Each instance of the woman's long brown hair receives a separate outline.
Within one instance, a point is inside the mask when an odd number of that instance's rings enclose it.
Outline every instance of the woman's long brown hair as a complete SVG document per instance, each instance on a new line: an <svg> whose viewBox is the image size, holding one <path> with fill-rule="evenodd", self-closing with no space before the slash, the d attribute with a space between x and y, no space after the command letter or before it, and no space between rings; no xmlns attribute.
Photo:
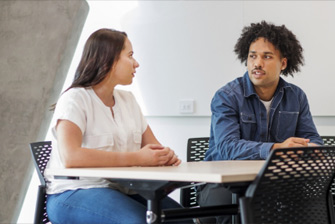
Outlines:
<svg viewBox="0 0 335 224"><path fill-rule="evenodd" d="M76 71L74 79L72 83L69 88L64 91L65 92L72 88L79 87L89 87L97 84L101 82L107 75L112 68L114 64L118 59L123 48L127 35L125 32L109 29L103 28L105 29L100 29L91 34L85 44L82 56ZM53 104L49 110L54 110L57 104Z"/></svg>

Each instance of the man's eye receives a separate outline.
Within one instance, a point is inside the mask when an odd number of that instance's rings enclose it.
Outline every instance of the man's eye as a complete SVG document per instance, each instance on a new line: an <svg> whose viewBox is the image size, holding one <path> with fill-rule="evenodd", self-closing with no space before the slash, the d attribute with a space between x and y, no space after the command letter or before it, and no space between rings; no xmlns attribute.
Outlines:
<svg viewBox="0 0 335 224"><path fill-rule="evenodd" d="M257 57L254 55L249 55L249 57L253 59Z"/></svg>

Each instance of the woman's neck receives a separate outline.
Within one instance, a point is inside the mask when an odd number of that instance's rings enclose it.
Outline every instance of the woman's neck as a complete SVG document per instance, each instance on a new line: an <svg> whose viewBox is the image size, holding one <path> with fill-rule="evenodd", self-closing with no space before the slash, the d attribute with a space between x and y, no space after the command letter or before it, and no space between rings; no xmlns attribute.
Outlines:
<svg viewBox="0 0 335 224"><path fill-rule="evenodd" d="M115 105L115 102L113 94L115 86L106 85L106 82L105 84L103 80L102 82L92 87L96 94L102 101L105 105L111 108Z"/></svg>

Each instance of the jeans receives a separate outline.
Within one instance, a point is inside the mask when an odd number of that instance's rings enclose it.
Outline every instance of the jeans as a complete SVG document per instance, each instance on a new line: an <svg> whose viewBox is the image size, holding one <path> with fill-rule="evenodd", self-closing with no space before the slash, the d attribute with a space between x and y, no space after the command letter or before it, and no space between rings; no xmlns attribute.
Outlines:
<svg viewBox="0 0 335 224"><path fill-rule="evenodd" d="M146 223L146 213L147 207L146 205L147 201L141 196L137 194L135 195L127 195L116 190L105 188L94 188L90 189L83 189L71 190L58 194L47 195L47 211L49 219L53 224L93 224L97 223L102 224L142 224ZM179 208L182 206L169 197L166 197L161 200L161 209L174 208ZM193 223L191 220L186 220L183 223ZM181 223L183 222L179 221L174 223Z"/></svg>

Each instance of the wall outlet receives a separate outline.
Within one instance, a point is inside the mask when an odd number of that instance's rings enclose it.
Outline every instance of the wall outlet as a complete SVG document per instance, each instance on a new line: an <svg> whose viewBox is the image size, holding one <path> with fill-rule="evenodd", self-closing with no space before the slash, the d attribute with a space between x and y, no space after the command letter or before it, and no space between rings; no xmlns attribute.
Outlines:
<svg viewBox="0 0 335 224"><path fill-rule="evenodd" d="M190 114L194 113L194 100L192 99L188 100L180 100L179 103L179 112L182 114Z"/></svg>

